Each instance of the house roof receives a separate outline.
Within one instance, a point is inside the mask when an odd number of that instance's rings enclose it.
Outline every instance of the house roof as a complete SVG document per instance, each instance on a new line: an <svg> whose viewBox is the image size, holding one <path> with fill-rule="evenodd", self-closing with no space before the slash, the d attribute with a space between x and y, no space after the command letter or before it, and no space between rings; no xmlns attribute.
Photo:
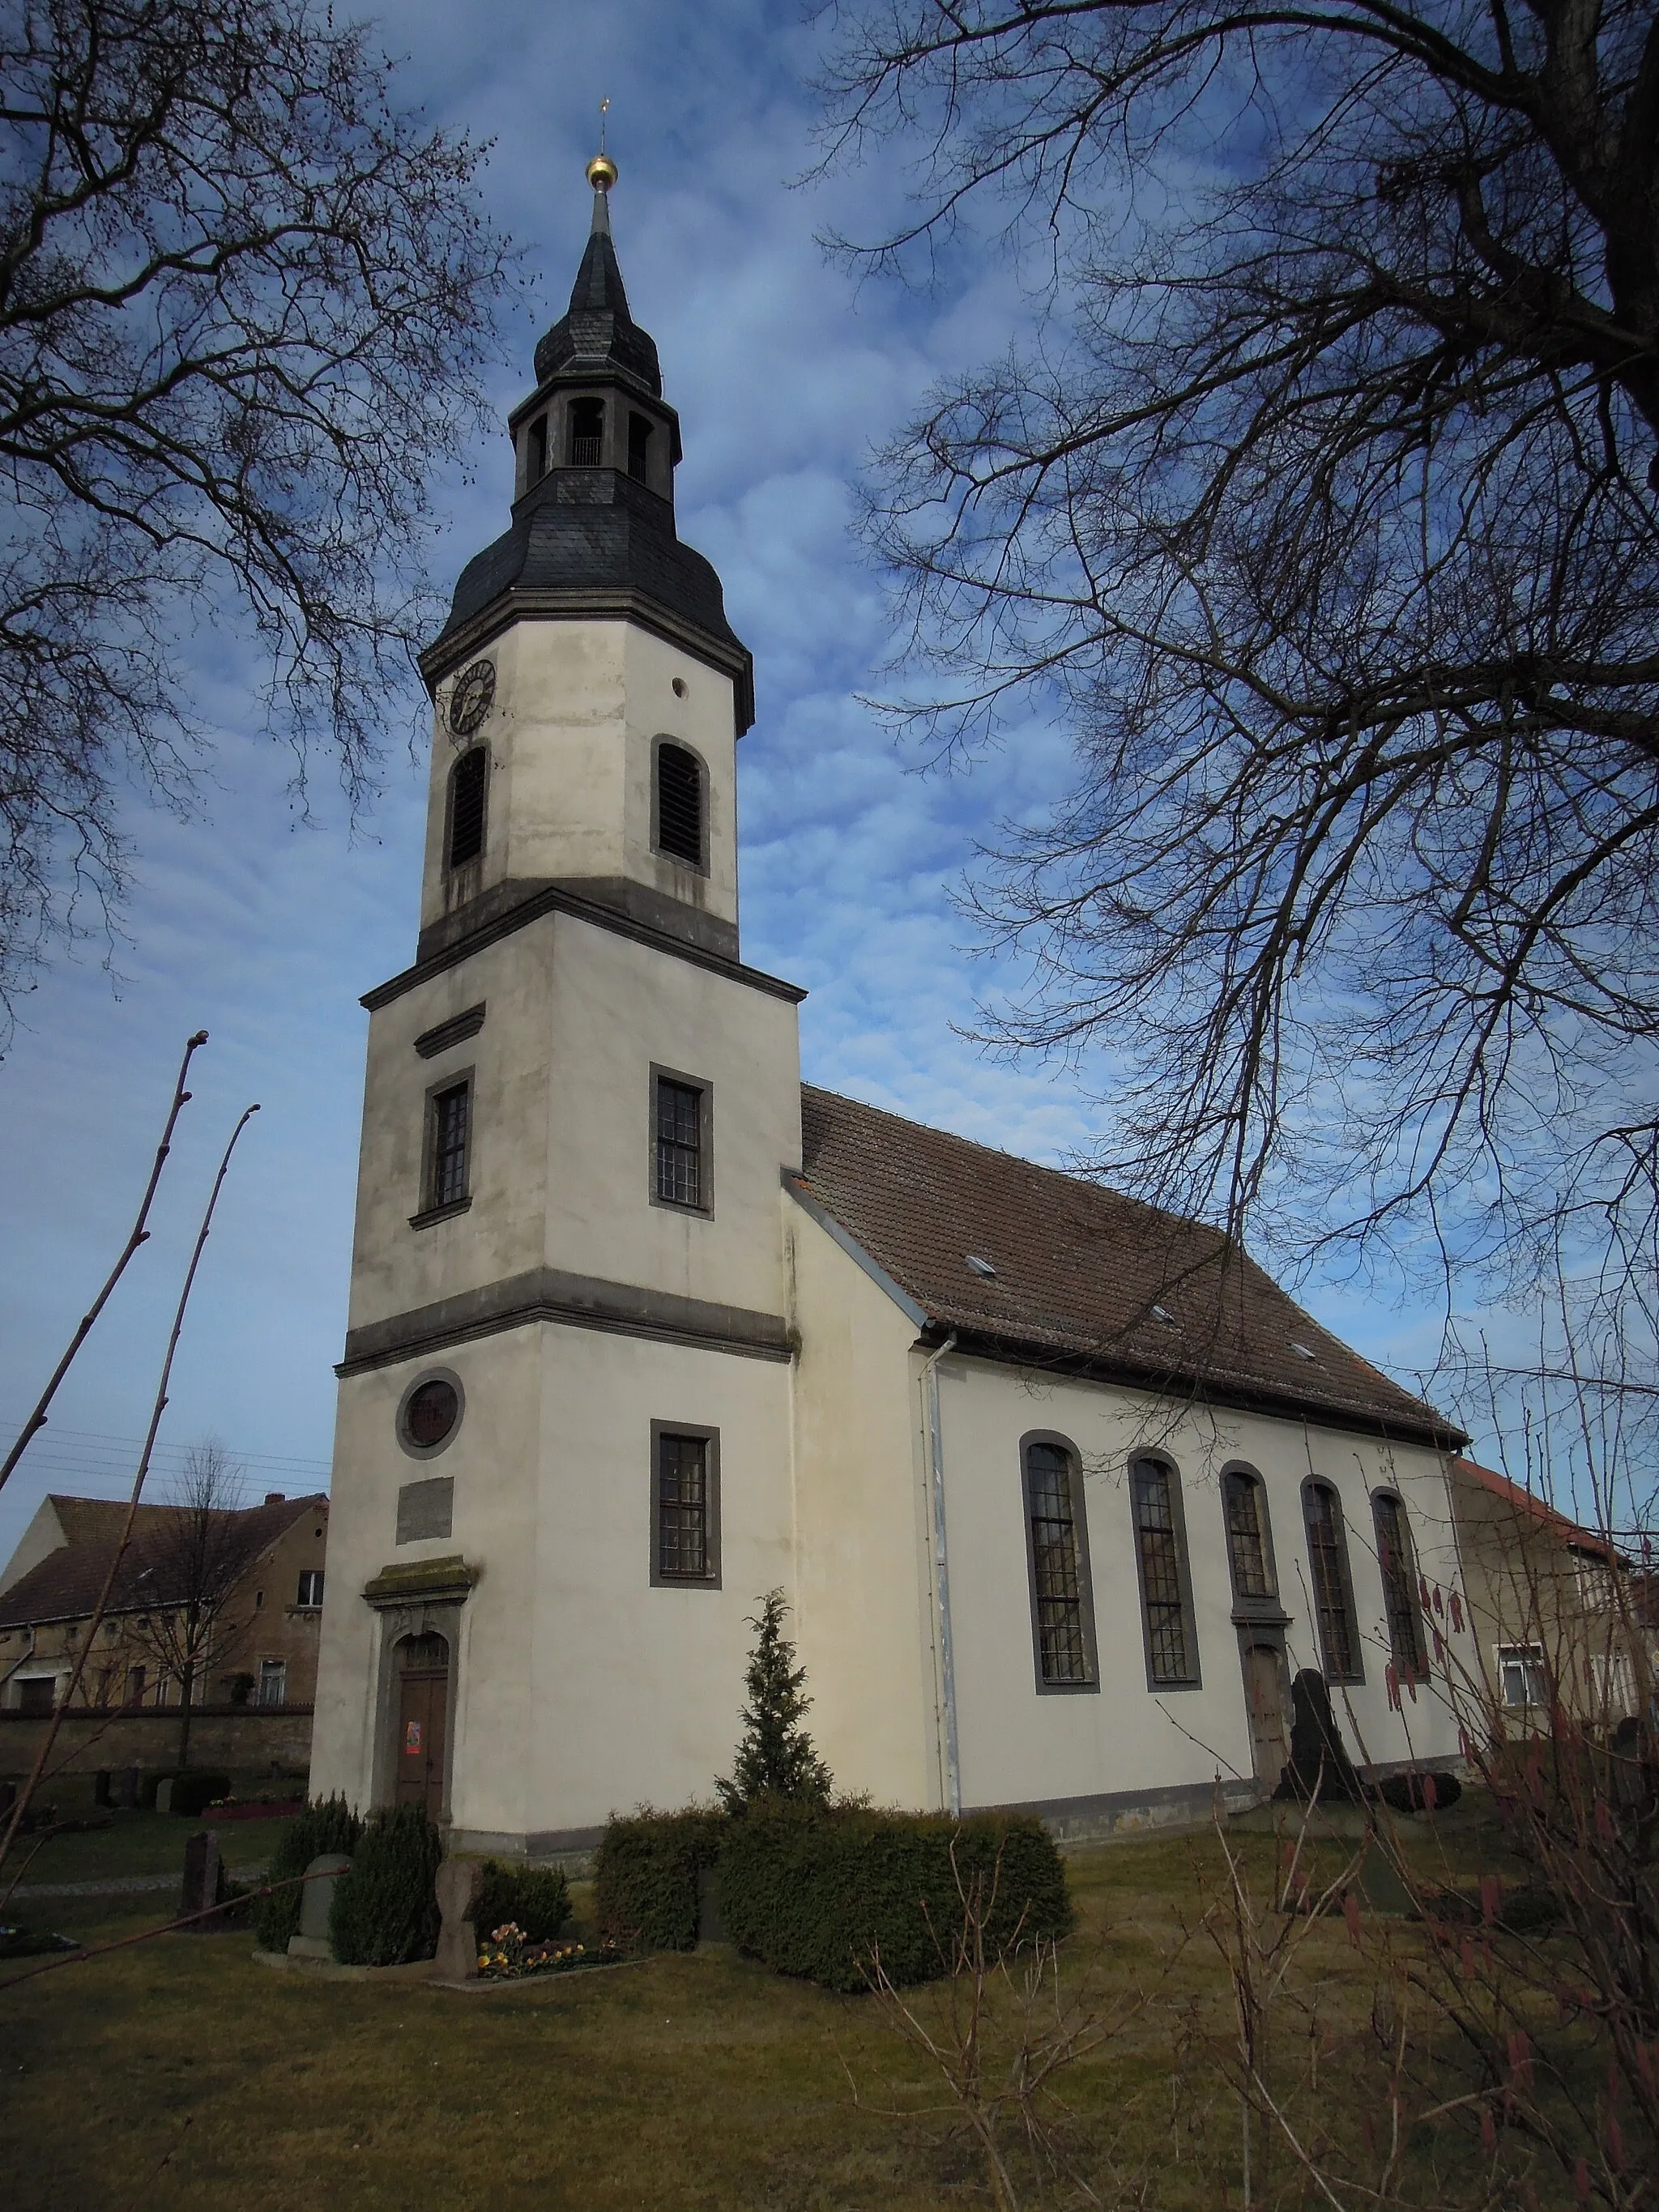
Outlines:
<svg viewBox="0 0 1659 2212"><path fill-rule="evenodd" d="M51 1499L70 1541L52 1552L0 1595L0 1630L82 1618L91 1613L118 1546L127 1508L123 1503L54 1496ZM173 1508L141 1504L133 1539L112 1590L109 1610L118 1613L167 1605L183 1594L169 1585L167 1553L163 1540ZM325 1494L319 1494L216 1514L214 1519L234 1526L236 1550L250 1565L297 1521L328 1506Z"/></svg>
<svg viewBox="0 0 1659 2212"><path fill-rule="evenodd" d="M1607 1540L1563 1514L1536 1494L1500 1474L1461 1455L1451 1462L1452 1476L1470 1481L1512 1510L1550 1531L1565 1546L1607 1562L1620 1556Z"/></svg>
<svg viewBox="0 0 1659 2212"><path fill-rule="evenodd" d="M1060 1170L1045 1167L810 1086L803 1086L803 1194L823 1208L921 1310L929 1333L956 1331L963 1348L1237 1404L1246 1404L1455 1447L1462 1433L1322 1328L1218 1232Z"/></svg>

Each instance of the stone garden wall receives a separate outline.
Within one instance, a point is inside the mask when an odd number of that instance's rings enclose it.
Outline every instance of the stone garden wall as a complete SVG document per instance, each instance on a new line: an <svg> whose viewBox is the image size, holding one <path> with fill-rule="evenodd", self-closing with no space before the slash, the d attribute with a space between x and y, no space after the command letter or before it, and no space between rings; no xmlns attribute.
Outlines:
<svg viewBox="0 0 1659 2212"><path fill-rule="evenodd" d="M304 1774L308 1769L313 1708L309 1704L262 1707L219 1705L196 1707L192 1717L188 1760L192 1766L217 1768L236 1775ZM103 1769L170 1770L176 1765L179 1714L175 1707L116 1711L90 1710L69 1713L63 1721L51 1760L54 1769L79 1774ZM21 1779L30 1771L48 1723L48 1717L0 1709L0 1779Z"/></svg>

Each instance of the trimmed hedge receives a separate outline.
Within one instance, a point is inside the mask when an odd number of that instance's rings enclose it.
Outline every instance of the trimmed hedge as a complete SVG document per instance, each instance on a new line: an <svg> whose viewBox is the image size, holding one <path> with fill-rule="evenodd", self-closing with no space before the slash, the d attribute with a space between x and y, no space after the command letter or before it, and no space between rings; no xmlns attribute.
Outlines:
<svg viewBox="0 0 1659 2212"><path fill-rule="evenodd" d="M1062 1863L1048 1831L1034 1818L983 1815L963 1819L844 1807L820 1809L773 1801L729 1823L720 1856L720 1902L726 1929L741 1950L780 1971L850 1993L866 1988L862 1966L878 1946L883 1967L896 1985L925 1981L948 1972L964 1908L958 1884L996 1883L986 1936L991 1955L1012 1942L1060 1936L1073 1924Z"/></svg>
<svg viewBox="0 0 1659 2212"><path fill-rule="evenodd" d="M483 1863L471 1917L481 1942L499 1926L514 1922L529 1941L555 1938L570 1917L568 1882L562 1869L509 1865L492 1859Z"/></svg>
<svg viewBox="0 0 1659 2212"><path fill-rule="evenodd" d="M441 1837L422 1807L403 1804L374 1814L362 1832L349 1867L335 1888L330 1915L330 1936L335 1958L339 1963L386 1966L434 1956L441 1923L434 1882L444 1851Z"/></svg>
<svg viewBox="0 0 1659 2212"><path fill-rule="evenodd" d="M696 1808L664 1814L646 1809L629 1818L611 1818L599 1848L595 1865L595 1905L600 1937L631 1948L688 1951L695 1948L698 1933L698 1878L702 1870L716 1863L729 1822L721 1814Z"/></svg>
<svg viewBox="0 0 1659 2212"><path fill-rule="evenodd" d="M230 1796L231 1785L229 1776L221 1773L190 1769L173 1777L170 1803L172 1813L191 1818L198 1817L213 1802Z"/></svg>
<svg viewBox="0 0 1659 2212"><path fill-rule="evenodd" d="M313 1858L325 1852L351 1853L361 1837L363 1825L340 1795L312 1804L283 1826L271 1852L267 1878L273 1883L302 1875ZM285 1952L290 1937L299 1931L304 1894L303 1886L297 1884L257 1900L253 1911L253 1925L258 1947L268 1951Z"/></svg>

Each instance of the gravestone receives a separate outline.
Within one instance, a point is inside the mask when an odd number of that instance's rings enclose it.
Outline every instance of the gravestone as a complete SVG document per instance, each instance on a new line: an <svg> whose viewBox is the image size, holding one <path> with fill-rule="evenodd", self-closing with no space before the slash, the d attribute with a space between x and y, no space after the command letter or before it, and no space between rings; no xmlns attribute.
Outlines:
<svg viewBox="0 0 1659 2212"><path fill-rule="evenodd" d="M1296 1674L1291 1686L1292 1711L1291 1755L1273 1796L1304 1802L1364 1802L1364 1787L1345 1750L1324 1677L1316 1670L1305 1668Z"/></svg>
<svg viewBox="0 0 1659 2212"><path fill-rule="evenodd" d="M185 1844L183 1884L179 1908L180 1918L199 1913L223 1902L227 1893L226 1881L216 1832L205 1831L191 1835ZM198 1921L194 1927L205 1929L212 1923Z"/></svg>
<svg viewBox="0 0 1659 2212"><path fill-rule="evenodd" d="M100 1770L94 1773L94 1802L95 1807L101 1808L109 1808L113 1802L113 1776L110 1770Z"/></svg>
<svg viewBox="0 0 1659 2212"><path fill-rule="evenodd" d="M141 1770L136 1766L122 1771L119 1786L119 1804L123 1809L137 1809L140 1804L141 1794Z"/></svg>
<svg viewBox="0 0 1659 2212"><path fill-rule="evenodd" d="M351 1866L349 1854L327 1852L315 1856L308 1864L301 1893L300 1930L290 1938L288 1948L289 1956L329 1960L333 1957L329 1929L330 1910L339 1878Z"/></svg>
<svg viewBox="0 0 1659 2212"><path fill-rule="evenodd" d="M434 1964L436 1979L461 1980L476 1978L477 1972L477 1932L471 1915L482 1871L480 1862L465 1858L445 1858L437 1869L434 1888L442 1922Z"/></svg>
<svg viewBox="0 0 1659 2212"><path fill-rule="evenodd" d="M173 1778L169 1776L162 1779L157 1785L155 1800L155 1809L159 1814L170 1814L172 1808L171 1802L173 1786Z"/></svg>

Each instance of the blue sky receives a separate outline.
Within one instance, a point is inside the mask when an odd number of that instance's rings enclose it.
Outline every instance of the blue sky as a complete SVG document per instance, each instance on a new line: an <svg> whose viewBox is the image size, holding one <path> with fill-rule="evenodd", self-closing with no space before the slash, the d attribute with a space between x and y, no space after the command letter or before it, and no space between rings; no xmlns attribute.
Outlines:
<svg viewBox="0 0 1659 2212"><path fill-rule="evenodd" d="M406 56L404 90L436 118L495 141L483 187L535 284L496 384L501 416L527 388L534 337L562 310L588 223L582 168L608 94L616 238L635 315L654 334L684 434L679 527L721 570L731 619L756 656L758 721L739 749L744 954L805 986L803 1060L808 1079L1031 1157L1060 1161L1097 1127L1097 1112L1065 1072L993 1062L957 1034L994 981L950 901L980 838L1060 793L1071 769L1065 731L1033 722L965 774L923 775L862 706L889 645L879 587L848 536L852 478L939 374L1004 348L1026 311L1018 270L992 253L962 256L933 293L854 283L820 254L817 231L872 232L897 198L890 163L797 187L811 161L812 25L761 0L615 0L605 9L489 3L462 9L404 3L381 16L387 51ZM11 1169L0 1189L0 1424L19 1422L125 1236L187 1034L208 1029L156 1226L0 1506L0 1560L47 1488L113 1495L131 1480L124 1441L141 1434L178 1282L214 1161L242 1104L261 1102L229 1183L173 1381L160 1474L191 1439L215 1433L247 1459L252 1493L325 1483L346 1296L365 1025L358 996L413 954L423 801L415 699L391 702L385 797L355 834L320 774L303 820L286 788L287 760L255 739L257 665L235 639L207 631L193 645L201 702L224 732L212 783L194 820L132 805L137 887L112 962L96 938L43 974L0 1070L0 1139ZM1433 1357L1439 1319L1313 1286L1304 1294L1328 1324L1405 1377ZM502 433L447 496L453 522L432 556L441 584L506 524L511 456Z"/></svg>

